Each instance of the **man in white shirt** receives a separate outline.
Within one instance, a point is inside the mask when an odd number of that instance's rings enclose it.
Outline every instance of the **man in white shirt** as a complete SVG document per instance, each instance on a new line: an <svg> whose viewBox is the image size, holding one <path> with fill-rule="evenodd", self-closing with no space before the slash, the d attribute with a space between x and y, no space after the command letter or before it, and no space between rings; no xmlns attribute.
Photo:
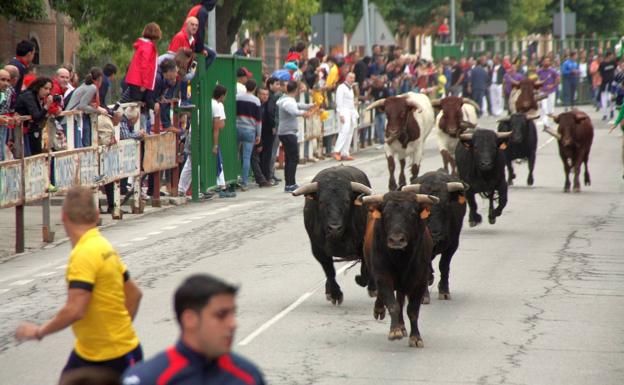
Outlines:
<svg viewBox="0 0 624 385"><path fill-rule="evenodd" d="M336 112L338 113L341 127L334 148L333 156L338 161L349 161L354 159L350 155L350 148L357 120L357 113L355 106L354 93L352 87L355 80L355 73L348 73L344 82L338 86L336 93Z"/></svg>
<svg viewBox="0 0 624 385"><path fill-rule="evenodd" d="M503 112L503 82L504 70L501 65L499 56L498 55L493 58L493 65L490 72L491 77L490 90L490 101L491 105L490 111L492 115L496 116L500 116Z"/></svg>

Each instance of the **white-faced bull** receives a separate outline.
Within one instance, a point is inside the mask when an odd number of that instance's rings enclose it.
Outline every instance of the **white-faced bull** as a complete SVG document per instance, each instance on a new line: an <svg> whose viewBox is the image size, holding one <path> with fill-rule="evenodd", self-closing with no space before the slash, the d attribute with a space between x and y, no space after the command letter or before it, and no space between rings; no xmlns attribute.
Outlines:
<svg viewBox="0 0 624 385"><path fill-rule="evenodd" d="M398 189L394 174L396 166L395 157L399 160L400 166L399 185L406 185L405 171L406 159L408 159L412 177L418 175L419 169L423 154L424 142L432 130L434 123L434 115L430 100L426 95L409 92L403 95L377 100L368 106L367 110L383 106L387 117L387 123L385 131L385 143L384 147L386 155L390 177L389 182L389 189L392 191Z"/></svg>
<svg viewBox="0 0 624 385"><path fill-rule="evenodd" d="M499 124L497 131L502 133L511 132L512 134L504 151L508 173L508 184L513 186L513 180L516 176L512 164L512 160L519 159L528 159L528 172L527 185L532 186L534 182L533 172L535 164L537 147L537 130L534 121L539 115L528 116L522 113L516 113L498 120Z"/></svg>
<svg viewBox="0 0 624 385"><path fill-rule="evenodd" d="M494 224L497 217L501 215L503 210L507 203L507 184L505 178L505 156L501 148L512 133L497 133L491 130L477 129L474 133L460 135L462 145L457 146L456 155L460 179L470 185L470 189L466 193L469 206L469 225L473 227L481 223L483 218L477 213L477 206L474 194L479 193L489 200L489 209L488 218L490 224ZM498 205L494 209L493 202L498 195Z"/></svg>
<svg viewBox="0 0 624 385"><path fill-rule="evenodd" d="M439 263L440 279L438 283L439 300L451 300L449 284L450 264L453 256L458 248L461 230L466 210L465 190L469 187L457 178L450 175L443 170L435 172L429 172L412 180L410 185L403 187L402 190L431 195L438 198L439 202L431 207L430 214L426 221L432 237L434 245L431 257L431 262L439 253L441 256ZM428 289L422 299L422 304L428 304L430 300ZM428 285L432 285L434 280L433 269L431 266Z"/></svg>
<svg viewBox="0 0 624 385"><path fill-rule="evenodd" d="M293 192L294 196L304 195L306 199L304 209L304 224L309 237L313 254L321 265L326 276L326 296L334 305L342 303L344 296L335 278L334 257L340 260L362 260L362 254L367 216L367 210L357 198L361 195L371 195L370 183L366 175L359 169L348 166L338 166L323 170L316 175L311 183L302 186ZM369 277L363 262L360 275L356 277L356 282L362 286L368 286L369 291L372 296L375 290L374 283Z"/></svg>
<svg viewBox="0 0 624 385"><path fill-rule="evenodd" d="M449 96L442 99L436 99L431 102L435 112L437 113L436 126L438 129L438 148L442 157L444 169L448 171L450 166L450 171L453 175L457 174L454 154L459 140L459 136L470 128L476 128L477 122L477 112L480 108L475 102L468 98L462 98L454 96Z"/></svg>
<svg viewBox="0 0 624 385"><path fill-rule="evenodd" d="M559 152L563 163L565 176L564 192L570 192L570 172L574 171L574 192L580 192L580 176L581 164L585 164L584 183L587 186L591 184L590 175L588 169L588 159L594 135L592 123L588 115L578 109L555 116L551 116L555 122L559 125L556 133L550 129L545 130L558 140Z"/></svg>
<svg viewBox="0 0 624 385"><path fill-rule="evenodd" d="M543 85L543 81L526 78L518 81L511 79L512 89L509 100L509 110L511 114L516 113L523 113L536 112L538 109L537 102L547 98L547 95L542 94L537 96L535 95Z"/></svg>
<svg viewBox="0 0 624 385"><path fill-rule="evenodd" d="M370 208L366 234L364 254L366 264L377 285L377 297L374 307L374 318L383 319L387 308L391 318L388 340L396 340L407 336L403 314L403 308L406 296L408 300L407 313L411 327L409 341L411 347L424 347L418 327L418 319L422 296L427 288L433 242L425 221L432 205L438 202L438 197L398 191L379 195L373 195L362 198L363 203Z"/></svg>

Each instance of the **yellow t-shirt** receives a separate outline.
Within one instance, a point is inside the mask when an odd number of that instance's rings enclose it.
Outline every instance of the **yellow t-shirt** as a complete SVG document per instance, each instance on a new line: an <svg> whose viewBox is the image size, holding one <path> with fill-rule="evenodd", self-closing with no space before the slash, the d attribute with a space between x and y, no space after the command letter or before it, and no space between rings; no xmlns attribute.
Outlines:
<svg viewBox="0 0 624 385"><path fill-rule="evenodd" d="M91 297L86 314L83 318L71 326L76 337L75 350L80 357L90 361L104 361L119 358L138 347L139 341L133 328L131 317L125 306L125 298L124 285L127 278L127 269L110 243L102 236L96 227L86 232L72 250L67 268L66 279L70 288L79 288L91 291Z"/></svg>
<svg viewBox="0 0 624 385"><path fill-rule="evenodd" d="M332 88L336 85L339 79L339 71L338 66L334 64L330 69L326 82L326 87L331 89Z"/></svg>

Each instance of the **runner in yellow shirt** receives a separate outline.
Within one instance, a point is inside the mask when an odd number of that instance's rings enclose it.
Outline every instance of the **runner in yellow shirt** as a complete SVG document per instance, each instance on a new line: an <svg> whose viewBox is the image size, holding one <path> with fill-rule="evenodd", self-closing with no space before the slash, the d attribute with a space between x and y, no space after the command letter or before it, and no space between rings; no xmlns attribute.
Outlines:
<svg viewBox="0 0 624 385"><path fill-rule="evenodd" d="M54 318L40 326L32 323L23 323L17 328L16 335L18 340L40 340L48 335L64 329L71 325L76 338L74 348L62 373L73 369L91 366L101 366L109 368L121 374L127 368L142 359L142 349L131 323L136 314L142 294L139 288L130 278L126 267L112 246L97 230L98 212L93 199L93 193L89 188L75 187L68 192L63 205L62 218L65 229L73 246L66 272L68 291L67 302Z"/></svg>

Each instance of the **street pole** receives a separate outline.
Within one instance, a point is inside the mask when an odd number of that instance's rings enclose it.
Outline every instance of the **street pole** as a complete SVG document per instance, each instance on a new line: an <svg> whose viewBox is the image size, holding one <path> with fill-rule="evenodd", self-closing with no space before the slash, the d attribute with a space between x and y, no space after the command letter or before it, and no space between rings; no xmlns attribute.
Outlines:
<svg viewBox="0 0 624 385"><path fill-rule="evenodd" d="M561 48L560 50L563 55L565 43L565 32L566 30L565 25L565 21L564 4L565 0L560 0L560 4L561 22Z"/></svg>
<svg viewBox="0 0 624 385"><path fill-rule="evenodd" d="M209 12L208 27L208 36L207 43L208 41L208 46L216 51L216 8L213 8L213 10Z"/></svg>
<svg viewBox="0 0 624 385"><path fill-rule="evenodd" d="M363 0L363 10L365 29L365 52L366 56L372 56L372 51L370 33L370 15L368 3L368 0Z"/></svg>
<svg viewBox="0 0 624 385"><path fill-rule="evenodd" d="M451 44L454 45L456 44L456 15L455 4L455 0L450 0L451 18L450 26L451 30Z"/></svg>
<svg viewBox="0 0 624 385"><path fill-rule="evenodd" d="M323 31L324 41L323 41L325 53L328 57L331 55L331 50L329 46L329 23L328 18L329 20L329 15L327 12L323 13Z"/></svg>

